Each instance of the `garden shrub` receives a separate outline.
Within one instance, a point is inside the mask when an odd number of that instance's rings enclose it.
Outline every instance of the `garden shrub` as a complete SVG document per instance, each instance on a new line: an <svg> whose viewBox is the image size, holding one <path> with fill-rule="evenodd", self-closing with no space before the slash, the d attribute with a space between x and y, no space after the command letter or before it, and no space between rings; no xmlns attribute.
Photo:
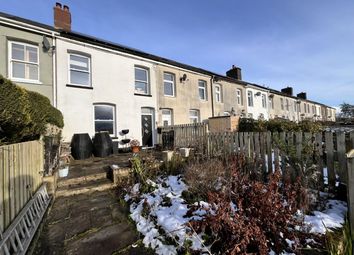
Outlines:
<svg viewBox="0 0 354 255"><path fill-rule="evenodd" d="M277 255L284 251L293 252L302 245L306 244L305 237L303 234L295 230L295 226L301 226L301 220L294 217L295 214L300 207L297 198L302 189L300 181L294 185L281 182L281 174L279 170L270 175L268 183L263 182L251 179L249 175L243 174L236 156L230 163L231 176L227 188L217 192L212 191L208 193L208 198L207 202L211 205L209 209L206 209L206 215L204 219L200 221L193 221L190 226L198 233L204 233L208 240L212 254L259 254L264 255L268 254L271 248ZM295 240L291 248L289 247L286 239ZM197 206L192 206L190 212L200 208Z"/></svg>
<svg viewBox="0 0 354 255"><path fill-rule="evenodd" d="M267 131L274 132L286 132L290 131L295 132L299 131L306 132L317 132L322 131L324 126L323 123L316 121L317 122L307 120L301 121L297 123L287 120L281 119L272 119L267 121L263 120L255 120L247 118L241 118L239 125L239 132L263 132Z"/></svg>
<svg viewBox="0 0 354 255"><path fill-rule="evenodd" d="M48 124L52 124L62 128L63 126L63 117L60 111L51 106L49 99L42 95L36 92L28 91L18 86L1 76L0 77L0 143L12 143L38 139L39 136L45 133L47 123Z"/></svg>
<svg viewBox="0 0 354 255"><path fill-rule="evenodd" d="M206 200L207 198L208 192L215 192L219 190L225 183L225 173L226 173L224 165L222 161L217 159L212 159L205 161L192 163L187 166L184 175L185 181L188 185L188 194L184 193L184 197L189 201L194 200L196 201L201 200Z"/></svg>
<svg viewBox="0 0 354 255"><path fill-rule="evenodd" d="M0 139L0 143L10 142L14 142L22 139L22 137L26 135L28 125L30 125L31 121L29 99L29 97L25 89L16 86L10 81L0 76Z"/></svg>

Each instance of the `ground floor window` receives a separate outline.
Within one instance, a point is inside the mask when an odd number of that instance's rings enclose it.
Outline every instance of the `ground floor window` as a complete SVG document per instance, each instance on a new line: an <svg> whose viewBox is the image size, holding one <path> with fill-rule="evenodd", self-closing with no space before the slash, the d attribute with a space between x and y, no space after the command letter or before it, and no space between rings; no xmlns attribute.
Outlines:
<svg viewBox="0 0 354 255"><path fill-rule="evenodd" d="M162 109L162 122L163 126L166 126L173 125L172 122L173 122L172 119L172 110L170 109Z"/></svg>
<svg viewBox="0 0 354 255"><path fill-rule="evenodd" d="M111 135L115 135L115 122L116 124L115 115L115 107L114 105L106 104L95 104L94 107L94 116L95 132L101 132L105 131L109 133Z"/></svg>
<svg viewBox="0 0 354 255"><path fill-rule="evenodd" d="M191 110L190 109L189 114L190 123L196 123L200 122L200 119L199 110Z"/></svg>

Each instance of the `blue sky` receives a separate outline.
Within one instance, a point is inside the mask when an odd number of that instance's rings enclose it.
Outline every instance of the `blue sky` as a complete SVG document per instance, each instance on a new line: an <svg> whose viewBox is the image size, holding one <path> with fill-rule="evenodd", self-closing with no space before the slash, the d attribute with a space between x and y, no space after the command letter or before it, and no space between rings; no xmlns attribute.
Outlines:
<svg viewBox="0 0 354 255"><path fill-rule="evenodd" d="M61 3L69 5L72 15L72 30L84 33L139 49L144 51L223 74L234 64L241 67L244 80L277 89L293 85L295 93L306 91L309 98L335 107L344 101L354 104L354 1L350 0L242 0L206 0L202 1L190 0L168 1L164 0L126 1L102 0L98 1L78 0L72 1L66 0ZM23 1L9 0L0 0L0 11L12 14L47 24L53 25L53 7L56 1L40 0Z"/></svg>

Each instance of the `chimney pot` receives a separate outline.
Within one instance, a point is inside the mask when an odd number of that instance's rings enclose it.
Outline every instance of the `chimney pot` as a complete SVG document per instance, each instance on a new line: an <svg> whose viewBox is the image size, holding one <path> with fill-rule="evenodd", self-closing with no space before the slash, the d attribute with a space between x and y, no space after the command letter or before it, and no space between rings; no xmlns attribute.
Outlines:
<svg viewBox="0 0 354 255"><path fill-rule="evenodd" d="M234 65L232 65L232 68L228 71L226 72L226 76L229 77L239 80L242 80L241 70L242 69Z"/></svg>
<svg viewBox="0 0 354 255"><path fill-rule="evenodd" d="M60 29L67 31L71 31L71 14L68 6L66 4L62 10L61 5L62 7L61 3L57 2L54 8L54 24L55 28Z"/></svg>
<svg viewBox="0 0 354 255"><path fill-rule="evenodd" d="M298 93L297 96L299 98L307 100L305 99L307 99L307 95L306 92L300 92L302 93Z"/></svg>
<svg viewBox="0 0 354 255"><path fill-rule="evenodd" d="M293 95L293 88L288 86L288 87L281 89L281 92L291 96Z"/></svg>

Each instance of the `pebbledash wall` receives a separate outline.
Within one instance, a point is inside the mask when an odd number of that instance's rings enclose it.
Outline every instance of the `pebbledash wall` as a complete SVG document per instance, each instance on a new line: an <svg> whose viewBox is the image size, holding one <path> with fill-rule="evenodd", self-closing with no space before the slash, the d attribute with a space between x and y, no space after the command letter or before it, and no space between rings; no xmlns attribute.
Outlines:
<svg viewBox="0 0 354 255"><path fill-rule="evenodd" d="M138 57L116 51L100 48L94 45L60 37L57 40L57 108L63 112L65 123L63 131L63 140L70 141L74 133L89 133L92 137L95 133L94 116L94 104L105 104L114 106L115 112L115 116L114 125L115 131L113 136L120 138L124 137L120 131L124 129L129 129L129 133L126 138L133 138L142 141L142 125L141 116L142 110L150 109L153 116L153 142L156 142L156 101L156 91L155 64L146 60L142 60ZM90 67L91 87L79 86L73 86L69 80L69 53L81 54L90 58ZM137 95L135 92L135 66L146 68L149 72L149 91L148 95Z"/></svg>

